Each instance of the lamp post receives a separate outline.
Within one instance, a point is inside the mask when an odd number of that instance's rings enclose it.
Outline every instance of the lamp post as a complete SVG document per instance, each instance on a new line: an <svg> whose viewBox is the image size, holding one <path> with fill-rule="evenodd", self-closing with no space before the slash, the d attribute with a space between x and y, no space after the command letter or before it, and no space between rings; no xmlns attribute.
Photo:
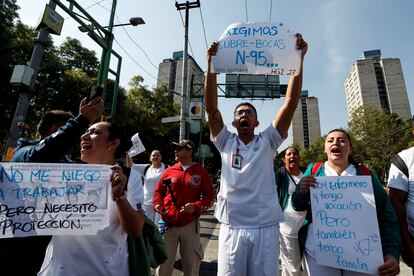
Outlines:
<svg viewBox="0 0 414 276"><path fill-rule="evenodd" d="M112 50L112 46L114 38L112 31L113 26L114 27L130 25L135 26L145 24L145 21L140 17L134 17L130 18L129 23L113 24L113 16L111 16L110 25L101 27L101 31L103 30L105 35L106 47L103 48L99 69L97 81L97 84L105 89L103 95L105 95L106 89L107 76L109 71L115 75L116 77L112 99L111 116L113 122L115 117L116 112L117 100L119 92L119 78L122 61L122 57ZM117 73L109 69L110 59L111 54L113 54L118 58ZM90 33L94 31L95 25L82 25L78 27L81 32L86 32ZM113 11L114 13L114 6Z"/></svg>

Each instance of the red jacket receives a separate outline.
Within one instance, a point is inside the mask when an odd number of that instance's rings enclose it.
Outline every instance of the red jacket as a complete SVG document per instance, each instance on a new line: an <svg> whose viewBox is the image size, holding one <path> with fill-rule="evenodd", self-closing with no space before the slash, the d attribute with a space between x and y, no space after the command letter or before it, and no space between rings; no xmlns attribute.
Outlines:
<svg viewBox="0 0 414 276"><path fill-rule="evenodd" d="M207 172L202 166L197 163L195 163L189 167L185 172L179 163L177 163L166 169L162 175L158 183L154 192L153 203L154 208L159 204L161 209L167 213L161 215L163 220L175 226L183 226L199 218L202 212L206 210L212 205L214 197L214 191L211 179ZM192 214L187 214L183 212L180 212L181 207L188 203L193 203L196 211ZM165 185L163 185L163 180L169 178L172 180L170 187L176 201L175 205L170 193Z"/></svg>

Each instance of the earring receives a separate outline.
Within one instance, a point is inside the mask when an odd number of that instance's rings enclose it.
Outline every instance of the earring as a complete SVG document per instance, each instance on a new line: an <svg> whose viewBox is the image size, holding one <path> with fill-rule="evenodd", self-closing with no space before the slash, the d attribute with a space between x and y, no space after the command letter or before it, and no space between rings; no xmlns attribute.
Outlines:
<svg viewBox="0 0 414 276"><path fill-rule="evenodd" d="M111 148L109 146L108 151L111 151Z"/></svg>

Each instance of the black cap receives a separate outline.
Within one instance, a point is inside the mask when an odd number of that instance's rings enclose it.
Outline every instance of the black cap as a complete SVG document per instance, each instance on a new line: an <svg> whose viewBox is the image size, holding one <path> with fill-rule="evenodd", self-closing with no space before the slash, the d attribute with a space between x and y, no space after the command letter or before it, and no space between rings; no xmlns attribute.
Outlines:
<svg viewBox="0 0 414 276"><path fill-rule="evenodd" d="M184 148L194 150L195 146L193 142L190 140L182 140L179 142L172 142L173 147L176 148Z"/></svg>

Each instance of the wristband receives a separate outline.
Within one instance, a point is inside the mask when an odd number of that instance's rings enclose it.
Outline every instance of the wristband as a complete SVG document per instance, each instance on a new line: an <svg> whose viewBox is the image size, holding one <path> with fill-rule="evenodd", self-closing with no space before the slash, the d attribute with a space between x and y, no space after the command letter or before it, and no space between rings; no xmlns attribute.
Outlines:
<svg viewBox="0 0 414 276"><path fill-rule="evenodd" d="M119 197L113 197L113 201L116 203L118 203L118 202L126 199L126 197L127 196L123 195Z"/></svg>

